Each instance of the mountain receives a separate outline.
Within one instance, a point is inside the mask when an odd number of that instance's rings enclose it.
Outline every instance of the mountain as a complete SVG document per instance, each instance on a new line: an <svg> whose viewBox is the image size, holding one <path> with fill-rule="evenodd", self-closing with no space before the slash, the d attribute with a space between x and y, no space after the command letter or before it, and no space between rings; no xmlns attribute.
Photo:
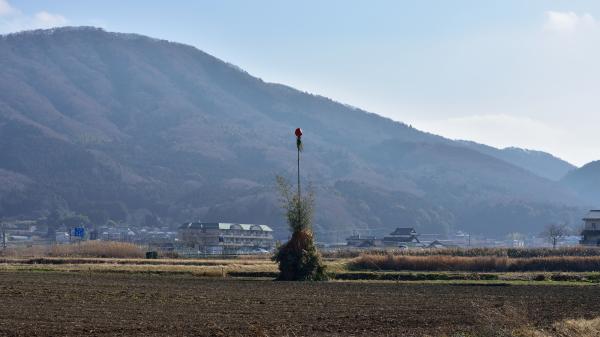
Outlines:
<svg viewBox="0 0 600 337"><path fill-rule="evenodd" d="M71 27L3 35L0 39L0 137L0 213L3 218L44 217L57 208L87 215L97 225L112 219L137 225L162 223L174 226L184 221L196 220L271 224L280 238L287 235L274 184L276 173L294 180L296 165L294 129L301 126L305 132L302 159L303 180L311 183L317 197L315 230L319 240L339 241L354 230L379 235L387 234L397 226L414 226L420 232L443 232L459 229L496 236L509 232L539 232L547 222L580 218L581 202L567 187L533 173L494 152L426 133L387 118L279 84L268 83L191 46L131 34L111 33L92 27Z"/></svg>
<svg viewBox="0 0 600 337"><path fill-rule="evenodd" d="M580 195L590 204L596 207L600 206L600 161L596 161L589 163L578 169L570 172L562 179L562 183L576 191Z"/></svg>
<svg viewBox="0 0 600 337"><path fill-rule="evenodd" d="M555 181L559 181L569 172L576 169L577 167L567 162L548 153L540 151L511 147L500 149L485 145L469 141L460 141L466 146L470 148L489 155L525 169L539 176Z"/></svg>

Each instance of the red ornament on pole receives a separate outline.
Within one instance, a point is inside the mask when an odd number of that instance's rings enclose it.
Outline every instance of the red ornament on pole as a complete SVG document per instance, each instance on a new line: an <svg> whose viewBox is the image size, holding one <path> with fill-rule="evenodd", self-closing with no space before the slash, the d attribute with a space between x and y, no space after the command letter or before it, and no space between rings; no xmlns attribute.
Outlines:
<svg viewBox="0 0 600 337"><path fill-rule="evenodd" d="M301 138L303 134L301 129L296 127L295 134L297 138L297 147L298 151L302 151L303 150L303 146L302 143Z"/></svg>

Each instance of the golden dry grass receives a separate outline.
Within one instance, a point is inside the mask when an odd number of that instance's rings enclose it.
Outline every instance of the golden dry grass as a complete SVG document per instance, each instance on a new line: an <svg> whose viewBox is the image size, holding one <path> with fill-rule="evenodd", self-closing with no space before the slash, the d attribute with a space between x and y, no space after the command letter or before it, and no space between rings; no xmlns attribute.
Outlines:
<svg viewBox="0 0 600 337"><path fill-rule="evenodd" d="M26 264L10 263L0 264L0 271L57 271L61 272L120 273L139 273L162 274L190 274L195 276L218 277L225 277L228 273L235 272L243 272L247 273L260 272L277 272L277 264L270 262L266 263L263 261L233 261L229 260L219 261L210 261L210 264L190 265L166 264L139 264L123 263L128 260L122 260L117 263L111 263L107 261L100 263L93 263L94 261L89 261L90 263L83 263L79 260L72 263L48 264Z"/></svg>
<svg viewBox="0 0 600 337"><path fill-rule="evenodd" d="M587 247L578 246L574 247L562 247L554 249L550 248L432 248L418 249L376 248L367 250L354 248L346 248L322 253L323 257L327 259L344 258L355 258L362 254L377 255L414 256L451 256L474 257L481 257L485 256L494 257L508 257L513 258L562 256L600 256L600 248L596 247Z"/></svg>
<svg viewBox="0 0 600 337"><path fill-rule="evenodd" d="M457 256L415 256L363 254L347 263L350 269L381 270L435 271L459 271L488 272L492 271L501 272L544 271L570 271L579 272L600 270L600 256L555 256L528 258L517 258L489 256L477 256L473 257Z"/></svg>
<svg viewBox="0 0 600 337"><path fill-rule="evenodd" d="M1 252L1 256L8 257L93 257L116 258L143 258L146 250L142 247L131 243L110 241L85 241L78 244L37 246L9 248Z"/></svg>
<svg viewBox="0 0 600 337"><path fill-rule="evenodd" d="M124 258L139 258L144 257L145 251L142 247L131 243L108 241L86 241L79 244L63 245L55 245L51 247L48 256L55 257L69 257L73 256L80 257L101 257Z"/></svg>
<svg viewBox="0 0 600 337"><path fill-rule="evenodd" d="M571 319L562 321L554 324L551 329L542 330L540 329L527 328L516 332L514 336L521 337L596 337L600 336L600 317L588 320L584 319Z"/></svg>

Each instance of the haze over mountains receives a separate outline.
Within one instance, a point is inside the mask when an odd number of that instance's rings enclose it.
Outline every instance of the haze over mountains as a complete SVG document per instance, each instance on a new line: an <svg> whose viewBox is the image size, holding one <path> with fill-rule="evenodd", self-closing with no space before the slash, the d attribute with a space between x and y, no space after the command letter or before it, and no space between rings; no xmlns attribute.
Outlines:
<svg viewBox="0 0 600 337"><path fill-rule="evenodd" d="M563 184L570 187L574 190L578 192L580 196L596 206L596 207L600 206L600 161L593 161L576 170L570 171L562 180Z"/></svg>
<svg viewBox="0 0 600 337"><path fill-rule="evenodd" d="M295 127L304 129L303 180L312 182L317 195L316 232L320 240L339 241L354 230L382 236L398 226L415 226L419 232L443 232L460 229L494 236L516 231L535 234L548 222L567 221L576 225L583 211L597 199L585 191L585 182L571 164L545 153L511 148L502 150L475 143L445 139L371 113L278 84L268 83L193 47L132 34L109 33L97 28L84 27L31 31L0 37L0 158L0 215L5 218L43 217L56 207L86 214L98 225L110 219L139 225L162 223L172 225L192 220L271 224L282 238L287 235L274 186L275 175L295 176Z"/></svg>

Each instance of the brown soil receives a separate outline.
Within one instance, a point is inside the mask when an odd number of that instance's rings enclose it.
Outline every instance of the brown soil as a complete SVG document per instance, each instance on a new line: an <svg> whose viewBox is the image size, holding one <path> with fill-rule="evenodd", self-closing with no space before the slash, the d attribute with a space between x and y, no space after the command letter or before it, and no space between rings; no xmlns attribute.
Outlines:
<svg viewBox="0 0 600 337"><path fill-rule="evenodd" d="M565 318L588 318L600 315L600 286L516 285L465 285L348 282L306 283L229 279L204 279L183 275L166 275L40 272L0 272L0 336L259 336L396 336L451 335L457 332L479 332L492 329L511 328L528 324L542 327Z"/></svg>

